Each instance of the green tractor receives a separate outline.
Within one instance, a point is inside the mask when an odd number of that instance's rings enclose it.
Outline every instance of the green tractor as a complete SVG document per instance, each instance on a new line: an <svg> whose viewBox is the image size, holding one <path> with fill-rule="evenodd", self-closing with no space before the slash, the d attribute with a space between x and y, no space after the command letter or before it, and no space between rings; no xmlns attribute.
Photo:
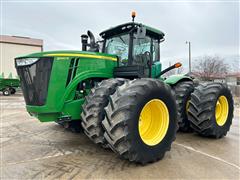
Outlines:
<svg viewBox="0 0 240 180"><path fill-rule="evenodd" d="M231 93L225 84L215 83L195 85L191 78L183 75L173 76L165 79L161 76L169 70L180 67L180 62L162 71L160 59L160 43L164 41L164 33L149 26L134 22L135 15L133 14L133 21L106 30L100 33L103 40L96 42L93 34L89 31L81 36L82 42L82 51L56 51L36 53L21 57L15 58L15 65L20 78L27 111L42 122L54 121L77 132L82 128L87 136L95 143L105 148L110 148L121 157L130 161L145 164L162 159L166 151L169 151L176 135L177 130L184 131L195 131L201 135L219 138L225 136L230 127L233 116L233 101Z"/></svg>

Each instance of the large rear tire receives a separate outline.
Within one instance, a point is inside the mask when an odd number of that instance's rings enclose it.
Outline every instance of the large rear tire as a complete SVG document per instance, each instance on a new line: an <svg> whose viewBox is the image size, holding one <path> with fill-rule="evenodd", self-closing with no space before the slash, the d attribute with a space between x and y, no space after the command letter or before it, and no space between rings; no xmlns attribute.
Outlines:
<svg viewBox="0 0 240 180"><path fill-rule="evenodd" d="M232 95L226 84L218 83L208 83L197 86L191 96L190 105L188 112L188 117L191 123L191 127L195 130L194 131L203 136L218 138L221 138L226 135L230 128L232 122L233 116L233 100Z"/></svg>
<svg viewBox="0 0 240 180"><path fill-rule="evenodd" d="M119 86L123 84L125 80L123 79L109 79L101 81L96 87L94 87L86 97L85 102L82 107L83 110L81 115L82 121L82 126L86 135L96 144L98 144L105 148L107 147L107 142L103 136L104 132L102 125L102 120L104 119L105 115L105 111L104 109L107 105L109 101L109 96L113 94L116 90L117 86Z"/></svg>
<svg viewBox="0 0 240 180"><path fill-rule="evenodd" d="M183 81L178 83L174 86L173 87L173 91L174 89L176 99L177 107L178 119L179 131L186 132L192 132L193 130L190 126L190 121L188 120L187 113L187 109L189 108L189 104L191 96L191 94L194 90L194 85L192 81Z"/></svg>
<svg viewBox="0 0 240 180"><path fill-rule="evenodd" d="M177 121L176 104L170 86L161 81L152 79L137 79L135 80L129 81L118 87L116 91L110 98L108 106L105 108L106 114L103 124L105 131L104 136L108 142L112 150L118 153L122 158L135 162L143 164L154 162L163 158L166 151L169 151L172 143L175 139L177 127Z"/></svg>

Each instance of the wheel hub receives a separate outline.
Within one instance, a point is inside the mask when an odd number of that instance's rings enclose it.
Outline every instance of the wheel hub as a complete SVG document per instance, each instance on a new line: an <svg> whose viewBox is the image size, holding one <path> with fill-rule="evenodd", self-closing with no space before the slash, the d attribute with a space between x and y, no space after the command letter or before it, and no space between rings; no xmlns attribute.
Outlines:
<svg viewBox="0 0 240 180"><path fill-rule="evenodd" d="M226 123L228 115L229 107L227 98L224 96L220 96L218 99L217 103L216 104L215 111L215 115L216 121L219 126L223 126Z"/></svg>
<svg viewBox="0 0 240 180"><path fill-rule="evenodd" d="M169 114L168 109L164 102L158 99L153 99L148 102L143 108L140 114L138 128L140 136L144 143L148 145L153 146L157 144L162 141L162 140L165 136L167 132L169 124Z"/></svg>

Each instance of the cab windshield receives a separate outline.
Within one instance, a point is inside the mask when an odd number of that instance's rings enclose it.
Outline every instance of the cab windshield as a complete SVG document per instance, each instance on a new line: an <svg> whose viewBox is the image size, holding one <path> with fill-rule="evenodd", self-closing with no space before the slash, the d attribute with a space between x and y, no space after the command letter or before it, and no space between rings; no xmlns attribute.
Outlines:
<svg viewBox="0 0 240 180"><path fill-rule="evenodd" d="M144 66L147 68L149 66L150 62L151 61L155 62L160 60L159 55L159 41L156 39L146 36L143 38L137 38L137 36L135 32L132 36L132 47L131 49L129 44L131 41L131 36L128 32L128 34L125 34L119 35L106 39L105 45L104 52L108 54L112 54L118 56L119 60L119 65L122 66L126 66L130 64L128 64L129 58L132 58L131 65L139 65ZM130 57L129 55L130 52Z"/></svg>
<svg viewBox="0 0 240 180"><path fill-rule="evenodd" d="M125 64L126 64L128 60L129 42L129 34L124 34L122 35L110 38L106 40L105 49L105 53L109 54L113 54L118 56L120 63Z"/></svg>

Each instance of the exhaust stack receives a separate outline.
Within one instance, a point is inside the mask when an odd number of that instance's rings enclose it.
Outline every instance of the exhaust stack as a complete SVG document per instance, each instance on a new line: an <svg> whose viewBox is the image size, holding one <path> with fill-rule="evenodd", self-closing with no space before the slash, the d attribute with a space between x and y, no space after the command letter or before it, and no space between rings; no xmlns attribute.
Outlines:
<svg viewBox="0 0 240 180"><path fill-rule="evenodd" d="M88 35L84 34L82 35L81 36L82 50L83 51L87 51L88 39Z"/></svg>

